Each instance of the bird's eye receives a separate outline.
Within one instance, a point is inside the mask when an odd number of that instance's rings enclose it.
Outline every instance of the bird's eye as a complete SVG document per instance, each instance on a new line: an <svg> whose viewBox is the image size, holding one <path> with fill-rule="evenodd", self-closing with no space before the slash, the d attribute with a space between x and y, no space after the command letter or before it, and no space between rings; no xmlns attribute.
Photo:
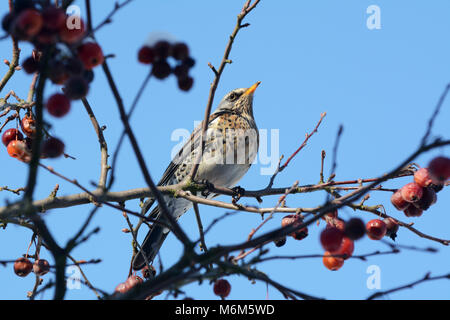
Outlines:
<svg viewBox="0 0 450 320"><path fill-rule="evenodd" d="M237 97L237 94L233 92L233 93L230 94L229 99L230 101L234 101Z"/></svg>

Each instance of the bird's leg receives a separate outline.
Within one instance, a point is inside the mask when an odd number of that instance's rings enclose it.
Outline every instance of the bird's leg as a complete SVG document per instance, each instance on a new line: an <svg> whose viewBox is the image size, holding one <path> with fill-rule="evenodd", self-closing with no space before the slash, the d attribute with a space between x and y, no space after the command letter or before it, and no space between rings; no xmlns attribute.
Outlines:
<svg viewBox="0 0 450 320"><path fill-rule="evenodd" d="M206 179L202 179L200 183L206 187L201 193L202 196L207 197L210 193L210 191L214 189L214 185L207 180Z"/></svg>

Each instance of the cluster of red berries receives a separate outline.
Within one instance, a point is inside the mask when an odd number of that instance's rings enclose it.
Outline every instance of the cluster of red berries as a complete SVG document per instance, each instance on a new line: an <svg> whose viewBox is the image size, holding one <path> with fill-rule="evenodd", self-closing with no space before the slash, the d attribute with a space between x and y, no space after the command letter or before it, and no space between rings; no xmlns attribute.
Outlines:
<svg viewBox="0 0 450 320"><path fill-rule="evenodd" d="M414 181L405 185L394 193L391 198L391 202L397 210L405 212L403 213L408 217L419 217L432 205L437 202L437 194L443 187L445 183L450 177L450 158L442 157L437 157L432 160L427 168L421 168L414 173Z"/></svg>
<svg viewBox="0 0 450 320"><path fill-rule="evenodd" d="M64 94L68 99L75 100L85 97L89 90L89 85L95 77L91 69L103 63L104 57L101 47L97 43L91 42L83 42L87 34L83 20L77 16L67 16L63 9L52 5L44 6L39 1L24 0L15 2L14 10L4 17L2 23L3 29L18 39L32 43L35 48L32 55L21 63L23 68L29 74L41 71L41 51L45 49L49 52L50 60L48 61L47 72L48 78L55 84L64 85ZM65 115L70 108L70 103L64 101L61 105L48 109L51 114L57 117Z"/></svg>
<svg viewBox="0 0 450 320"><path fill-rule="evenodd" d="M47 260L43 259L38 259L33 263L27 258L23 257L18 259L17 259L14 264L14 271L17 276L24 277L28 276L32 271L38 276L42 276L49 272L50 268L50 266Z"/></svg>
<svg viewBox="0 0 450 320"><path fill-rule="evenodd" d="M190 69L194 66L195 60L189 56L189 48L185 43L179 42L172 44L165 40L160 40L152 46L144 45L146 46L141 47L138 53L138 60L144 64L153 64L152 73L157 79L164 79L170 76L172 73L176 76L179 89L184 91L188 91L192 88L194 80L189 74ZM176 65L173 69L167 60L170 56L176 61Z"/></svg>
<svg viewBox="0 0 450 320"><path fill-rule="evenodd" d="M288 215L282 218L281 225L283 228L289 226L298 227L303 223L303 219L300 215L294 214L296 215ZM308 236L308 227L304 227L299 230L292 232L292 233L288 235L296 240L302 240ZM284 246L286 242L286 238L284 237L274 241L275 245L278 247Z"/></svg>
<svg viewBox="0 0 450 320"><path fill-rule="evenodd" d="M35 120L30 112L24 116L20 122L21 131L15 128L9 129L4 132L2 136L2 143L7 147L7 151L10 156L24 162L30 162L31 158L33 139L36 133ZM64 154L65 144L59 139L54 137L50 137L43 142L41 150L41 158L56 158Z"/></svg>

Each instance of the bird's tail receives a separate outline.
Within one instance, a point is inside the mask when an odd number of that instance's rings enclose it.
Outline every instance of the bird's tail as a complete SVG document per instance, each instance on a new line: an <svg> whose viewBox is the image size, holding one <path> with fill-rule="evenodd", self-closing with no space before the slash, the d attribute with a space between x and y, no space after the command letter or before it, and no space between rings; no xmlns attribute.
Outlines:
<svg viewBox="0 0 450 320"><path fill-rule="evenodd" d="M162 245L168 234L167 228L163 225L158 223L154 223L151 229L150 229L143 242L140 250L133 259L132 266L134 270L139 270L146 266L149 263L153 261ZM151 212L150 217L155 217L157 221L161 221L163 217L161 217L158 206Z"/></svg>

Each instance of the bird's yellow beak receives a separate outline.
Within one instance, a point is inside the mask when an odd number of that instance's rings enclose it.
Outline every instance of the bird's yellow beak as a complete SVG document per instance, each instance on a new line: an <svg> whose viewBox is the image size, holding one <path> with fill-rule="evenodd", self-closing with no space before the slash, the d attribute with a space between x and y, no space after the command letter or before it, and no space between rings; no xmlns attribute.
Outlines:
<svg viewBox="0 0 450 320"><path fill-rule="evenodd" d="M258 81L244 92L244 95L250 95L254 93L256 89L259 85L262 82Z"/></svg>

